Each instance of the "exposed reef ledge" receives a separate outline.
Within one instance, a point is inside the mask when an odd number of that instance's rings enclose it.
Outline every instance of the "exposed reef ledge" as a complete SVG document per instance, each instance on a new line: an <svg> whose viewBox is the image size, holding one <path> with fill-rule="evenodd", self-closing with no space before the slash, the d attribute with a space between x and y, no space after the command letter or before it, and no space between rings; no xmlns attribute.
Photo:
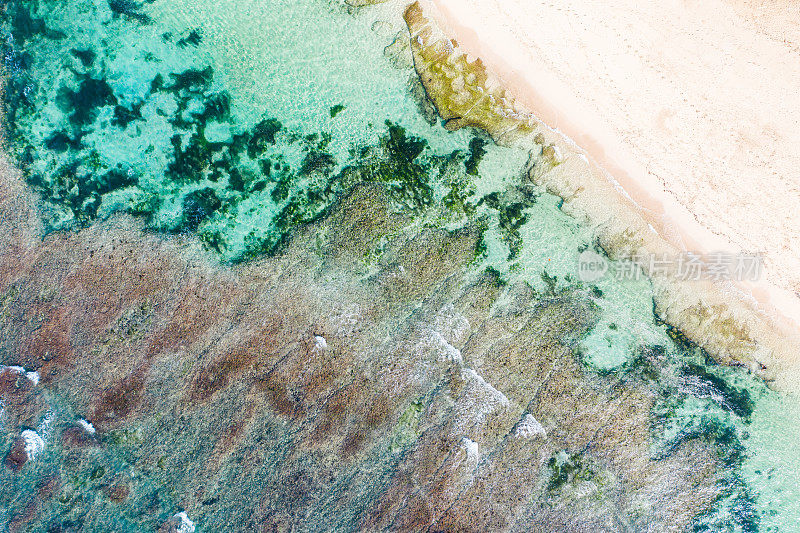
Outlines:
<svg viewBox="0 0 800 533"><path fill-rule="evenodd" d="M503 87L500 80L480 58L470 60L453 37L456 32L448 27L448 20L432 3L416 1L407 7L403 16L409 28L415 68L430 98L450 130L470 126L485 130L500 144L513 144L529 148L532 154L528 178L564 199L564 210L595 227L599 243L612 258L629 258L642 254L667 254L675 256L688 250L666 222L666 213L657 213L634 202L611 175L588 157L587 153L559 131L553 130L521 106ZM785 390L799 390L796 368L800 343L796 325L786 318L768 301L758 301L754 295L765 291L728 281L682 281L671 275L651 272L645 264L643 269L653 282L655 310L662 319L678 328L688 339L701 345L722 363L743 366Z"/></svg>
<svg viewBox="0 0 800 533"><path fill-rule="evenodd" d="M447 38L436 23L425 12L418 1L406 8L404 18L411 34L411 47L415 68L428 94L448 129L455 130L464 127L474 127L486 130L498 143L507 143L527 136L536 131L538 124L534 118L516 107L512 97L488 73L481 59L470 61L466 55L459 50L457 41Z"/></svg>

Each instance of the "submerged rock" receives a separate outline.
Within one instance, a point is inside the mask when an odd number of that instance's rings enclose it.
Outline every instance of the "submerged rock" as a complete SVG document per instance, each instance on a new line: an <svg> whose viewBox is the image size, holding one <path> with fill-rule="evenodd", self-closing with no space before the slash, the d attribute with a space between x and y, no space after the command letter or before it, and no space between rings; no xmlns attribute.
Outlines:
<svg viewBox="0 0 800 533"><path fill-rule="evenodd" d="M391 194L383 184L356 187L329 215L302 229L279 256L259 259L231 270L209 261L195 245L143 232L133 219L113 219L76 232L51 234L33 248L27 266L0 255L0 267L20 290L14 297L15 313L1 321L0 348L38 370L72 412L91 414L61 422L48 458L64 469L64 486L38 504L47 510L68 504L87 524L102 525L105 506L112 506L122 521L173 531L190 529L180 512L199 529L228 530L266 526L308 529L440 530L553 529L580 531L604 529L614 515L634 527L688 527L696 515L711 509L726 469L717 457L715 438L680 440L658 459L651 458L652 412L660 387L636 373L600 376L585 369L577 352L578 341L594 326L598 311L589 292L569 287L541 299L517 282L501 286L495 277L471 266L478 234L417 227L391 209ZM557 490L551 490L549 459L562 450L586 468L568 470ZM24 439L7 448L6 477L29 461ZM383 242L375 267L364 275L364 246ZM57 345L79 347L84 356L53 347L53 337L33 334L41 329L65 332ZM2 227L6 247L18 246L14 232ZM15 224L25 213L0 218L0 224ZM44 310L41 323L27 321L35 310ZM15 509L10 493L0 491L1 501ZM39 296L51 286L45 309ZM386 234L400 224L406 231Z"/></svg>
<svg viewBox="0 0 800 533"><path fill-rule="evenodd" d="M14 442L10 450L6 456L5 461L6 466L14 470L18 470L22 468L29 458L26 448L25 438L19 437Z"/></svg>
<svg viewBox="0 0 800 533"><path fill-rule="evenodd" d="M34 460L44 450L45 444L41 436L33 430L27 429L21 432L19 436L14 442L6 457L5 462L8 467L14 470L19 470L27 463Z"/></svg>

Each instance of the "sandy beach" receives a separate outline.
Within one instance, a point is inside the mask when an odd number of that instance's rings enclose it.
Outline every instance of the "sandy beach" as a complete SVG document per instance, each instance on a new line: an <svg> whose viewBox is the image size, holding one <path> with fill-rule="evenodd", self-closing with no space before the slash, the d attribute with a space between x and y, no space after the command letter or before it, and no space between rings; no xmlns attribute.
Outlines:
<svg viewBox="0 0 800 533"><path fill-rule="evenodd" d="M764 274L760 281L737 286L785 329L797 331L800 320L800 226L800 152L796 149L800 142L800 57L798 24L800 8L786 1L763 5L752 2L729 1L644 3L629 1L572 0L564 3L521 0L436 0L423 6L432 11L445 32L455 38L461 50L483 61L521 105L563 137L602 169L604 176L668 243L680 250L708 253L720 251L764 254ZM597 205L587 210L603 211L603 206Z"/></svg>

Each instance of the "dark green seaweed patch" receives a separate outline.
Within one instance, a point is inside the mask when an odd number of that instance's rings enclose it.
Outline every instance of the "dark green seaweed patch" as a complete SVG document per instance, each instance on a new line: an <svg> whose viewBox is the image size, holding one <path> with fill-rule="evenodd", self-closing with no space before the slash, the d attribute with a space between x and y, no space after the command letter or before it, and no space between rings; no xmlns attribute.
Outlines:
<svg viewBox="0 0 800 533"><path fill-rule="evenodd" d="M660 390L660 400L654 404L652 415L654 436L657 443L656 459L669 456L685 443L692 440L702 441L716 452L718 460L723 467L720 485L722 489L711 510L696 518L695 531L716 531L737 528L744 531L758 531L759 519L755 504L755 498L742 478L741 469L746 457L746 451L740 436L750 420L754 405L750 394L746 389L734 386L728 378L715 374L694 358L686 361L677 361L677 383L663 377L665 372L670 373L668 361L662 359L660 363L651 358L646 362L640 360L630 370L652 379L658 377L653 386ZM688 414L680 410L691 401L695 402L702 401L701 407L690 407ZM662 435L672 435L665 439ZM688 377L690 386L686 385Z"/></svg>
<svg viewBox="0 0 800 533"><path fill-rule="evenodd" d="M118 126L124 129L132 122L136 120L142 120L143 118L141 110L145 102L141 101L134 104L130 107L126 107L121 105L117 105L114 110L114 115L111 121L112 125Z"/></svg>
<svg viewBox="0 0 800 533"><path fill-rule="evenodd" d="M443 157L439 173L445 176L445 184L449 191L442 200L445 207L456 213L462 213L468 216L474 215L476 211L476 205L469 200L475 195L475 187L471 176L467 173L458 172L458 171L453 172L452 164L460 162L463 158L461 152L455 151L445 158Z"/></svg>
<svg viewBox="0 0 800 533"><path fill-rule="evenodd" d="M271 118L267 118L258 123L253 129L247 144L247 156L254 160L264 154L269 147L275 143L276 135L283 130L283 125L277 119Z"/></svg>
<svg viewBox="0 0 800 533"><path fill-rule="evenodd" d="M689 340L679 330L656 319L673 342L672 346L643 346L632 360L618 369L606 373L622 380L635 379L646 383L656 397L651 412L651 428L653 439L653 459L658 460L668 457L690 441L699 441L715 452L720 466L719 493L711 508L695 518L694 530L708 532L725 530L758 531L760 519L756 508L756 497L750 490L742 475L742 466L746 458L746 449L742 442L755 407L753 391L764 390L764 385L734 369L722 367L707 353Z"/></svg>
<svg viewBox="0 0 800 533"><path fill-rule="evenodd" d="M263 174L272 178L274 184L270 192L271 199L277 204L286 203L273 221L273 229L259 236L254 230L248 237L246 258L265 253L273 253L283 244L290 229L297 225L314 221L328 212L335 199L359 183L374 182L386 184L389 192L397 203L415 211L430 206L434 198L433 181L443 163L451 157L428 154L428 145L424 139L408 135L405 128L387 121L387 130L377 147L363 147L353 152L355 159L334 174L337 162L334 156L325 150L329 139L328 135L309 135L302 138L305 154L297 173L274 163L270 172L268 160L262 164ZM273 135L282 130L279 122L262 122L259 128L262 139L267 132L270 136L261 145L274 141ZM306 186L300 191L296 185L299 178ZM249 155L258 156L260 151L251 149ZM238 187L246 186L240 179L234 183Z"/></svg>
<svg viewBox="0 0 800 533"><path fill-rule="evenodd" d="M386 156L376 168L378 181L389 184L391 191L397 198L401 198L410 207L419 208L431 205L433 197L433 189L429 181L431 164L420 157L427 147L427 141L418 137L408 136L404 128L387 120L388 134L381 140Z"/></svg>
<svg viewBox="0 0 800 533"><path fill-rule="evenodd" d="M753 412L754 408L754 403L749 392L743 388L737 388L730 384L724 379L710 372L705 368L700 365L692 363L688 363L680 369L684 376L697 378L703 386L703 390L699 393L713 397L719 396L723 407L730 410L743 419L748 420Z"/></svg>
<svg viewBox="0 0 800 533"><path fill-rule="evenodd" d="M153 78L150 84L149 93L155 93L160 91L165 88L165 83L164 76L160 73Z"/></svg>
<svg viewBox="0 0 800 533"><path fill-rule="evenodd" d="M94 62L96 54L93 50L87 49L77 49L73 48L70 52L74 56L80 61L85 68L90 67Z"/></svg>
<svg viewBox="0 0 800 533"><path fill-rule="evenodd" d="M332 119L336 117L339 113L345 110L345 106L341 104L333 105L330 109L330 116Z"/></svg>
<svg viewBox="0 0 800 533"><path fill-rule="evenodd" d="M169 164L166 171L167 177L174 181L182 184L200 181L208 169L212 148L202 135L196 134L191 135L188 142L184 143L183 137L179 134L174 134L171 139L174 159Z"/></svg>
<svg viewBox="0 0 800 533"><path fill-rule="evenodd" d="M727 376L721 376L709 370L709 367L719 367L713 357L698 345L687 338L684 333L674 326L660 320L655 313L656 323L663 326L667 334L674 343L676 347L684 356L695 358L684 362L679 371L684 378L694 378L699 387L696 392L699 396L711 398L722 407L731 411L743 420L748 421L755 407L754 401L746 388L733 385Z"/></svg>
<svg viewBox="0 0 800 533"><path fill-rule="evenodd" d="M203 111L199 114L195 114L195 118L203 125L207 122L211 121L224 122L230 120L231 103L232 101L230 95L224 91L213 94L208 97L205 102Z"/></svg>
<svg viewBox="0 0 800 533"><path fill-rule="evenodd" d="M659 381L662 373L662 369L666 364L666 350L664 346L656 345L651 346L644 346L640 348L636 356L622 367L624 371L645 381L654 383ZM608 325L610 329L618 329L614 323Z"/></svg>
<svg viewBox="0 0 800 533"><path fill-rule="evenodd" d="M667 334L678 347L685 352L692 353L700 349L699 346L687 338L685 334L676 327L661 320L655 310L655 302L653 302L654 315L657 324L665 327ZM705 360L711 360L712 358L706 354L704 354Z"/></svg>
<svg viewBox="0 0 800 533"><path fill-rule="evenodd" d="M70 121L77 127L86 126L96 119L99 108L106 106L115 106L118 102L113 90L105 80L86 77L81 82L77 91L63 87L58 96L58 102L61 109L70 113Z"/></svg>
<svg viewBox="0 0 800 533"><path fill-rule="evenodd" d="M337 165L336 159L329 153L316 150L311 150L305 157L301 167L301 173L308 174L308 173L317 172L328 176Z"/></svg>
<svg viewBox="0 0 800 533"><path fill-rule="evenodd" d="M0 16L10 29L9 33L18 46L24 46L28 40L38 36L45 36L50 39L58 39L63 38L63 33L49 29L44 19L45 18L33 16L33 11L38 6L38 2L31 1L29 2L7 2L3 4L4 9L0 12Z"/></svg>
<svg viewBox="0 0 800 533"><path fill-rule="evenodd" d="M192 30L187 36L180 39L176 43L179 47L184 48L191 45L195 47L199 46L202 42L202 37L201 33L197 30Z"/></svg>
<svg viewBox="0 0 800 533"><path fill-rule="evenodd" d="M277 251L296 225L311 222L326 214L339 197L361 182L383 183L398 206L418 213L440 202L451 212L473 215L475 207L468 200L475 190L463 161L472 169L485 151L483 141L472 141L469 151L433 154L426 141L388 120L377 145L353 146L349 160L340 161L329 147L331 134L288 131L277 117L265 116L251 125L235 120L233 97L217 83L213 67L200 61L196 48L204 45L199 29L180 36L159 33L157 45L144 37L142 50L117 49L111 32L149 32L141 23L151 23L143 9L147 1L107 0L113 16L99 27L96 20L107 16L100 5L87 4L82 18L69 23L87 33L77 40L47 41L61 37L47 30L48 20L36 18L23 2L12 2L3 17L4 25L39 41L34 54L11 40L5 46L7 63L16 65L5 94L10 141L28 182L42 194L48 229L69 228L122 209L145 218L154 230L197 233L205 244L231 262ZM525 217L513 205L502 211L503 226L515 229ZM54 102L64 115L53 122L40 105ZM242 223L255 228L244 238L235 230ZM346 109L344 103L330 107L331 119ZM130 78L129 72L142 72L144 77ZM60 11L49 11L47 17L60 17ZM107 61L122 55L129 61Z"/></svg>
<svg viewBox="0 0 800 533"><path fill-rule="evenodd" d="M470 141L469 148L469 157L465 162L465 168L467 173L474 176L478 174L478 167L483 157L486 153L485 147L487 143L487 141L479 137L475 137Z"/></svg>
<svg viewBox="0 0 800 533"><path fill-rule="evenodd" d="M292 175L283 173L276 182L270 194L274 202L279 203L287 199L294 180Z"/></svg>
<svg viewBox="0 0 800 533"><path fill-rule="evenodd" d="M550 275L545 268L541 273L540 277L545 284L547 288L547 294L551 296L557 294L558 290L558 276Z"/></svg>
<svg viewBox="0 0 800 533"><path fill-rule="evenodd" d="M499 287L504 287L508 285L508 281L495 267L489 266L484 269L484 275L488 277L492 282L494 284Z"/></svg>
<svg viewBox="0 0 800 533"><path fill-rule="evenodd" d="M687 441L697 439L711 444L723 464L732 470L740 466L745 456L745 450L739 438L735 421L713 412L713 409L708 409L709 413L703 413L698 416L685 419L679 417L678 411L687 404L691 396L672 390L673 396L665 397L656 402L653 413L654 429L657 434L669 427L677 425L678 431L671 438L661 441L655 458L663 458L672 454Z"/></svg>
<svg viewBox="0 0 800 533"><path fill-rule="evenodd" d="M487 256L488 250L485 239L485 235L488 229L488 216L477 217L476 223L476 227L479 237L476 242L473 262L479 262Z"/></svg>
<svg viewBox="0 0 800 533"><path fill-rule="evenodd" d="M755 505L755 498L742 477L741 468L746 458L746 450L741 441L739 426L749 422L733 413L726 414L712 408L713 402L706 397L709 406L692 415L681 415L678 411L690 401L691 395L681 393L672 386L664 384L669 380L661 380L654 386L662 387L660 400L654 404L652 415L654 436L658 445L654 459L659 460L669 456L688 441L699 440L716 452L717 459L722 467L720 485L721 491L710 510L695 519L695 531L711 531L730 530L757 531L759 520ZM661 436L666 433L673 435L666 439Z"/></svg>
<svg viewBox="0 0 800 533"><path fill-rule="evenodd" d="M535 204L537 196L520 187L514 194L503 194L499 192L490 193L479 200L478 206L484 204L497 212L498 222L504 242L509 246L508 260L510 261L516 258L521 250L523 244L520 229L528 220L528 216L524 210L531 207Z"/></svg>
<svg viewBox="0 0 800 533"><path fill-rule="evenodd" d="M191 93L201 93L209 89L214 77L214 72L213 67L209 66L202 69L192 68L177 74L171 72L170 76L173 80L170 90L180 92L187 91Z"/></svg>
<svg viewBox="0 0 800 533"><path fill-rule="evenodd" d="M79 135L77 138L73 138L64 131L54 131L45 141L45 146L50 150L57 152L65 152L70 149L79 151L82 146Z"/></svg>
<svg viewBox="0 0 800 533"><path fill-rule="evenodd" d="M185 196L182 203L183 211L183 219L181 224L176 229L180 231L195 232L201 223L211 216L222 207L222 203L213 188L208 187L191 192Z"/></svg>
<svg viewBox="0 0 800 533"><path fill-rule="evenodd" d="M108 5L112 12L117 16L124 16L143 24L148 24L152 21L149 16L141 12L143 4L138 3L131 0L108 0Z"/></svg>
<svg viewBox="0 0 800 533"><path fill-rule="evenodd" d="M582 481L590 481L595 475L594 470L584 462L584 457L579 453L568 454L565 450L557 453L549 459L547 465L550 471L547 487L548 492L557 492L567 485Z"/></svg>

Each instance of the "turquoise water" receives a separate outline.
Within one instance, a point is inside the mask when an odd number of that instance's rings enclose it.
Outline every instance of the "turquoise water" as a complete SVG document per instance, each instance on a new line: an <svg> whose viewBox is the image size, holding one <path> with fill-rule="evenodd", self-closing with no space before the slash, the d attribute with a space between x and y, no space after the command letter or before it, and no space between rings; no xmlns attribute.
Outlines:
<svg viewBox="0 0 800 533"><path fill-rule="evenodd" d="M577 284L576 267L580 252L596 248L594 232L562 211L560 199L520 179L529 156L526 150L495 146L479 131L450 132L427 122L408 86L414 71L394 66L383 52L403 26L397 12L381 8L350 13L337 3L318 0L253 0L236 2L156 0L148 2L74 0L55 2L38 1L5 3L6 62L11 81L6 94L10 150L25 171L28 184L41 195L45 221L50 231L71 230L124 211L142 217L153 231L195 234L223 264L279 253L296 226L323 218L339 197L359 182L385 183L398 211L412 216L416 224L455 229L477 221L485 231L472 268L496 272L504 282L526 280L539 298ZM643 277L638 281L604 278L591 287L601 320L579 344L584 363L600 375L640 371L642 349L655 347L670 375L653 418L653 456L665 455L690 437L713 441L727 469L728 492L710 515L697 517L697 530L719 531L790 530L800 515L800 497L796 482L800 457L793 449L798 404L769 390L739 370L721 368L654 317L651 282ZM72 417L67 405L51 416Z"/></svg>

